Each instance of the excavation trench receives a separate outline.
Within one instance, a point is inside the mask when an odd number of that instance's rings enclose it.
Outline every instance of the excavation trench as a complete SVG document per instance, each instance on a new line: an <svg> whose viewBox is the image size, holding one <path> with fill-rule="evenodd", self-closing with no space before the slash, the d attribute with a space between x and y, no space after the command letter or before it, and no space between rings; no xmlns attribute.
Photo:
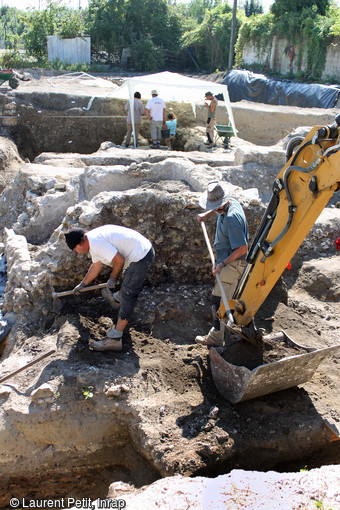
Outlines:
<svg viewBox="0 0 340 510"><path fill-rule="evenodd" d="M131 326L125 339L123 353L97 353L88 349L89 338L102 338L106 328L116 315L98 291L75 298L64 298L57 318L43 321L26 341L27 349L39 351L55 340L58 352L47 362L40 362L38 373L30 370L17 382L14 378L10 385L31 401L26 413L20 405L7 414L12 427L3 441L17 435L15 446L9 441L8 457L20 455L20 466L11 464L2 476L1 489L1 507L6 508L9 494L28 499L51 498L105 498L111 482L122 481L140 487L164 476L175 474L213 476L228 472L234 468L266 470L308 467L334 462L339 454L338 442L330 443L329 430L304 388L294 388L250 401L232 405L218 394L211 373L207 349L192 343L193 331L206 331L210 324L209 303L210 286L172 283L146 287L140 297ZM293 311L279 301L282 285L271 296L269 307L272 312L275 300L277 311L274 319L295 321L296 316ZM233 348L233 360L239 364L246 348L238 354ZM257 318L261 325L268 310L265 305ZM45 384L52 390L46 395Z"/></svg>
<svg viewBox="0 0 340 510"><path fill-rule="evenodd" d="M196 220L199 196L210 180L238 178L225 154L205 155L198 153L169 157L164 151L124 150L112 146L112 124L105 121L63 126L58 120L29 118L29 105L23 96L19 112L22 125L11 128L24 155L35 163L22 166L20 173L1 194L0 207L8 274L3 310L11 321L12 330L1 343L1 367L3 376L53 348L54 354L4 383L0 388L1 417L0 508L8 508L10 496L21 498L106 497L110 483L121 480L139 487L160 478L176 474L214 476L238 468L263 470L309 468L339 460L339 442L334 427L338 420L336 389L340 380L338 362L333 358L324 363L310 381L304 385L237 404L231 404L218 393L211 372L208 349L193 342L197 334L207 333L211 326L210 297L212 283L210 262L203 237ZM72 226L91 228L108 223L117 223L138 230L149 238L155 247L156 258L124 339L122 353L90 351L89 339L102 339L118 315L98 291L81 296L64 298L57 304L51 297L51 285L56 292L73 288L86 272L90 260L74 255L65 245L63 233ZM316 348L337 344L336 299L330 293L331 285L322 290L323 300L312 299L295 282L302 264L301 252L296 260L294 277L283 275L294 297L288 298L284 282L280 281L256 315L256 324L270 333L283 329L299 343ZM234 183L249 221L250 235L254 235L264 209L259 199L248 194L242 200L242 190ZM122 116L114 131L118 141L125 134L125 120ZM266 166L261 179L262 192L270 174ZM244 175L238 176L247 191L250 172ZM318 257L329 256L327 242ZM323 232L331 232L337 227L327 225ZM106 280L104 269L96 284ZM72 140L72 154L64 148ZM103 141L110 141L93 155ZM98 103L103 113L106 101ZM58 102L59 96L44 98ZM47 154L52 150L63 154Z"/></svg>

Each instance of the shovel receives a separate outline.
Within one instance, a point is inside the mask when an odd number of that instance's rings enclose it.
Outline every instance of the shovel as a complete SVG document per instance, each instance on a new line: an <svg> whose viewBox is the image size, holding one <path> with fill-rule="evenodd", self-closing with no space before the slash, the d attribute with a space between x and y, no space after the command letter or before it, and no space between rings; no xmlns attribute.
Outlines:
<svg viewBox="0 0 340 510"><path fill-rule="evenodd" d="M81 293L86 292L94 290L101 289L106 287L106 283L101 283L103 284L99 284L85 287L82 289L78 291ZM67 290L69 291L57 292L52 291L52 297L53 299L67 296L72 295L74 294L74 290Z"/></svg>
<svg viewBox="0 0 340 510"><path fill-rule="evenodd" d="M228 300L225 293L220 277L219 273L216 273L216 279L219 286L223 303L226 311L227 319L227 325L229 325L234 324L234 320L231 311L229 307ZM202 221L200 222L205 239L211 259L213 266L215 263L215 259L207 232L205 223L206 222Z"/></svg>

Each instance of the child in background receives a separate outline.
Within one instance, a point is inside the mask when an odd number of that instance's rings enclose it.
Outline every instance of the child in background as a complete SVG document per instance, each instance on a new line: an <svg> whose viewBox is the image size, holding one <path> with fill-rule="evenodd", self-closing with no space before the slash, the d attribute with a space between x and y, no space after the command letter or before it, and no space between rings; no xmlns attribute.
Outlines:
<svg viewBox="0 0 340 510"><path fill-rule="evenodd" d="M177 125L177 118L175 114L173 113L169 113L167 117L168 119L166 122L166 126L170 131L170 138L166 138L165 140L167 147L168 145L169 150L173 150L173 146L172 146L174 138L175 138Z"/></svg>

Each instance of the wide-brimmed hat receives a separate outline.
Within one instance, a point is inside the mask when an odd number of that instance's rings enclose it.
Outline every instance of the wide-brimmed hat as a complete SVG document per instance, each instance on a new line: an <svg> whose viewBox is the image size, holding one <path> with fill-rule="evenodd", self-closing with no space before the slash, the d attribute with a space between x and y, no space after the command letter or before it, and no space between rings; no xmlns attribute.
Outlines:
<svg viewBox="0 0 340 510"><path fill-rule="evenodd" d="M151 95L158 95L157 89L156 91L155 89L151 91Z"/></svg>
<svg viewBox="0 0 340 510"><path fill-rule="evenodd" d="M82 228L74 228L64 234L66 243L68 247L72 250L83 240L85 232Z"/></svg>
<svg viewBox="0 0 340 510"><path fill-rule="evenodd" d="M207 190L201 195L199 202L200 206L204 209L217 209L221 207L227 203L232 197L232 188L226 184L218 181L213 181L208 184Z"/></svg>

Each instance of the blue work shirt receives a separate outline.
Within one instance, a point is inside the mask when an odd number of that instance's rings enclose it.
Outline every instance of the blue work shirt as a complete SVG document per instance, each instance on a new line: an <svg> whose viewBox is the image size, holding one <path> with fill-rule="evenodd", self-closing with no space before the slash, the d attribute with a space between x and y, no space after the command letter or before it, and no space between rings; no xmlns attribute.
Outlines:
<svg viewBox="0 0 340 510"><path fill-rule="evenodd" d="M236 200L231 199L230 204L227 211L223 214L218 214L214 245L216 256L216 262L217 264L223 261L237 248L248 244L248 239L249 237L247 221L242 207ZM240 258L245 258L245 256Z"/></svg>

